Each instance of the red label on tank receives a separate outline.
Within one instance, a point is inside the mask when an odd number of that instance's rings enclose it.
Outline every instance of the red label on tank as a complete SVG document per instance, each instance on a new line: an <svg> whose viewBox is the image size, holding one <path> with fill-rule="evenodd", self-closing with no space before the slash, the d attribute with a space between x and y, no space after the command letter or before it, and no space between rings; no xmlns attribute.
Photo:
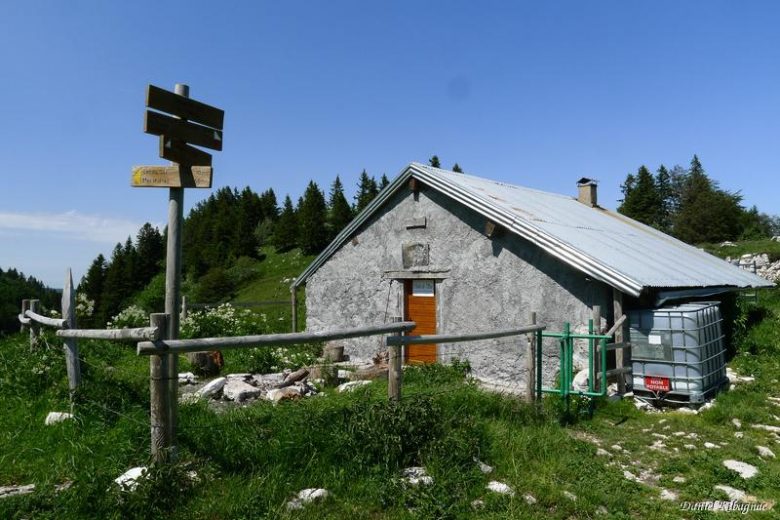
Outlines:
<svg viewBox="0 0 780 520"><path fill-rule="evenodd" d="M668 392L671 388L670 383L670 379L662 377L645 376L644 381L645 388L649 390L656 391L661 391Z"/></svg>

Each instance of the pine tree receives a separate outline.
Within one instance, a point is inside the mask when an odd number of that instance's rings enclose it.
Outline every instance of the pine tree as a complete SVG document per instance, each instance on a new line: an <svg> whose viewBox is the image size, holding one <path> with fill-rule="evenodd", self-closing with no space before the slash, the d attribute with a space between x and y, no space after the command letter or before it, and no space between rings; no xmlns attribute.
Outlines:
<svg viewBox="0 0 780 520"><path fill-rule="evenodd" d="M658 169L656 174L655 181L659 202L657 223L658 229L667 233L671 231L673 211L674 197L670 174L663 164Z"/></svg>
<svg viewBox="0 0 780 520"><path fill-rule="evenodd" d="M343 193L343 186L340 180L339 176L337 176L331 187L328 204L328 217L327 221L328 233L328 242L332 240L343 229L347 226L352 219L352 210Z"/></svg>
<svg viewBox="0 0 780 520"><path fill-rule="evenodd" d="M681 192L679 210L675 216L673 229L675 236L684 241L693 244L705 242L714 242L737 239L742 231L743 217L743 210L740 205L741 195L719 189L717 183L707 176L697 156L694 155Z"/></svg>
<svg viewBox="0 0 780 520"><path fill-rule="evenodd" d="M154 227L149 223L145 223L138 232L136 239L137 263L137 274L141 287L145 286L161 269L165 258L166 246L158 229Z"/></svg>
<svg viewBox="0 0 780 520"><path fill-rule="evenodd" d="M463 171L457 162L453 165L452 170L453 172L458 173L464 173Z"/></svg>
<svg viewBox="0 0 780 520"><path fill-rule="evenodd" d="M106 270L106 273L100 300L100 306L96 308L96 320L99 325L105 324L109 319L117 314L122 308L124 301L128 294L127 288L128 284L126 277L128 268L122 244L117 243L113 250L111 258Z"/></svg>
<svg viewBox="0 0 780 520"><path fill-rule="evenodd" d="M385 174L383 174L380 180L378 188L380 192L382 190L389 185L389 180Z"/></svg>
<svg viewBox="0 0 780 520"><path fill-rule="evenodd" d="M439 168L441 167L440 161L437 155L433 155L429 160L430 167Z"/></svg>
<svg viewBox="0 0 780 520"><path fill-rule="evenodd" d="M77 293L85 295L87 299L93 301L93 316L82 318L79 324L82 327L96 327L101 324L97 318L96 314L102 307L102 299L107 269L107 261L103 255L99 254L92 263L78 285Z"/></svg>
<svg viewBox="0 0 780 520"><path fill-rule="evenodd" d="M375 180L373 177L369 177L365 169L364 169L361 174L358 186L358 191L355 196L354 214L358 214L375 198L378 193L378 188Z"/></svg>
<svg viewBox="0 0 780 520"><path fill-rule="evenodd" d="M628 175L622 188L624 195L622 203L618 208L618 212L651 226L658 226L659 216L660 200L656 185L653 176L645 166L641 166L638 171L636 176Z"/></svg>
<svg viewBox="0 0 780 520"><path fill-rule="evenodd" d="M239 199L239 205L237 209L237 218L235 227L237 236L236 243L236 247L233 253L236 258L243 256L257 257L257 243L254 232L257 226L264 217L263 212L262 203L260 197L247 186L240 194Z"/></svg>
<svg viewBox="0 0 780 520"><path fill-rule="evenodd" d="M282 252L287 251L297 246L298 226L297 216L289 195L286 195L281 213L276 223L273 236L272 241L277 251Z"/></svg>
<svg viewBox="0 0 780 520"><path fill-rule="evenodd" d="M325 199L323 194L315 182L310 181L298 208L298 243L303 253L309 255L318 253L328 244L328 236L326 228L327 209Z"/></svg>
<svg viewBox="0 0 780 520"><path fill-rule="evenodd" d="M273 189L268 189L260 195L260 200L263 218L268 219L275 222L279 216L279 210L276 196Z"/></svg>

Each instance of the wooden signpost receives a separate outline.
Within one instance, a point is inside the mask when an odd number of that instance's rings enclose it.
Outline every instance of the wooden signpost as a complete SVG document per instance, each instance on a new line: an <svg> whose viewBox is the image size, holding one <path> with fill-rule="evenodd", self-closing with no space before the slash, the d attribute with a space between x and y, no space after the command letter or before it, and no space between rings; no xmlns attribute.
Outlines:
<svg viewBox="0 0 780 520"><path fill-rule="evenodd" d="M189 175L182 175L180 171L183 166L138 166L133 168L131 180L132 187L160 187L183 188L210 188L212 184L212 170L211 166L191 166Z"/></svg>
<svg viewBox="0 0 780 520"><path fill-rule="evenodd" d="M144 121L144 132L159 136L159 156L175 162L169 166L134 166L131 176L131 187L169 187L167 254L166 258L165 325L166 330L162 337L168 339L177 339L179 334L181 279L181 242L184 195L184 188L210 188L212 184L212 159L210 154L191 145L222 151L224 111L189 98L189 86L177 83L174 93L149 84L146 94L146 111ZM178 361L175 353L152 356L150 363L150 384L152 396L152 453L156 461L162 461L174 456L178 383Z"/></svg>

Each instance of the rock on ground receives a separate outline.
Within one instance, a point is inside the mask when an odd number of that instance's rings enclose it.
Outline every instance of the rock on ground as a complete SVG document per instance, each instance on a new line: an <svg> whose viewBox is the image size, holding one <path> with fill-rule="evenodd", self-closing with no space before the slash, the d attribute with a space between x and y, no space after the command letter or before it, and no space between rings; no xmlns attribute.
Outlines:
<svg viewBox="0 0 780 520"><path fill-rule="evenodd" d="M287 503L288 510L293 510L302 509L304 505L327 498L330 494L327 490L320 488L308 488L299 492L296 498L294 498Z"/></svg>
<svg viewBox="0 0 780 520"><path fill-rule="evenodd" d="M301 390L296 386L290 386L279 389L273 389L268 391L266 395L266 399L275 403L277 403L282 400L286 400L298 398L302 397Z"/></svg>
<svg viewBox="0 0 780 520"><path fill-rule="evenodd" d="M759 454L762 458L772 458L774 459L776 457L773 451L767 447L757 445L756 448Z"/></svg>
<svg viewBox="0 0 780 520"><path fill-rule="evenodd" d="M726 485L715 485L714 489L724 492L730 500L735 501L741 501L747 496L745 492Z"/></svg>
<svg viewBox="0 0 780 520"><path fill-rule="evenodd" d="M129 470L114 480L114 481L123 491L134 491L138 484L139 479L143 478L147 471L147 467L134 467Z"/></svg>
<svg viewBox="0 0 780 520"><path fill-rule="evenodd" d="M227 377L220 377L213 380L208 383L203 387L196 392L200 397L207 397L209 398L217 395L223 388L227 382Z"/></svg>
<svg viewBox="0 0 780 520"><path fill-rule="evenodd" d="M190 384L197 384L198 380L197 376L191 372L186 372L184 373L178 373L178 379L179 385Z"/></svg>
<svg viewBox="0 0 780 520"><path fill-rule="evenodd" d="M474 458L474 460L477 464L478 465L481 472L485 474L489 474L489 473L493 472L494 468L491 466L487 464L476 458Z"/></svg>
<svg viewBox="0 0 780 520"><path fill-rule="evenodd" d="M73 419L73 415L71 413L63 412L50 412L45 419L45 425L51 425Z"/></svg>
<svg viewBox="0 0 780 520"><path fill-rule="evenodd" d="M676 492L666 489L662 489L660 494L660 498L663 500L674 501L678 500L678 495Z"/></svg>
<svg viewBox="0 0 780 520"><path fill-rule="evenodd" d="M24 495L33 493L35 489L35 484L28 484L30 485L8 486L0 486L0 499L5 498Z"/></svg>
<svg viewBox="0 0 780 520"><path fill-rule="evenodd" d="M226 399L238 402L244 401L248 399L256 397L262 394L263 390L247 383L243 379L237 378L229 378L223 388L223 395Z"/></svg>
<svg viewBox="0 0 780 520"><path fill-rule="evenodd" d="M337 387L337 391L340 393L346 392L350 392L357 388L370 384L371 384L371 381L365 380L355 380L357 381L352 381L342 384Z"/></svg>
<svg viewBox="0 0 780 520"><path fill-rule="evenodd" d="M523 494L523 498L528 505L533 505L537 503L537 499L532 495L529 493Z"/></svg>
<svg viewBox="0 0 780 520"><path fill-rule="evenodd" d="M568 491L564 491L562 492L563 496L572 501L576 501L577 500L577 496L574 494Z"/></svg>
<svg viewBox="0 0 780 520"><path fill-rule="evenodd" d="M510 486L502 482L496 481L490 481L486 487L488 490L496 493L510 496L514 496L515 492Z"/></svg>
<svg viewBox="0 0 780 520"><path fill-rule="evenodd" d="M723 461L723 465L727 468L739 474L742 478L747 479L751 478L757 475L759 471L756 467L744 462L729 459Z"/></svg>
<svg viewBox="0 0 780 520"><path fill-rule="evenodd" d="M403 470L403 477L406 482L411 485L429 485L433 484L433 478L429 475L427 473L426 469L422 467L410 467Z"/></svg>
<svg viewBox="0 0 780 520"><path fill-rule="evenodd" d="M775 433L780 433L780 427L776 426L760 424L754 424L750 426L755 429L758 429Z"/></svg>

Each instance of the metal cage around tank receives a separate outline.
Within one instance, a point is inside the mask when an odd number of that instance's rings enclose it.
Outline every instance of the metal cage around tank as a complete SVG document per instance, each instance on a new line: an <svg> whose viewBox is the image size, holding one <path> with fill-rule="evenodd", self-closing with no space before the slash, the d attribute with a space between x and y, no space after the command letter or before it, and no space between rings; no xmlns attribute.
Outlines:
<svg viewBox="0 0 780 520"><path fill-rule="evenodd" d="M718 302L697 302L651 309L629 311L630 341L632 346L633 386L636 394L675 402L698 403L719 390L726 382L724 337L722 331L722 320Z"/></svg>

